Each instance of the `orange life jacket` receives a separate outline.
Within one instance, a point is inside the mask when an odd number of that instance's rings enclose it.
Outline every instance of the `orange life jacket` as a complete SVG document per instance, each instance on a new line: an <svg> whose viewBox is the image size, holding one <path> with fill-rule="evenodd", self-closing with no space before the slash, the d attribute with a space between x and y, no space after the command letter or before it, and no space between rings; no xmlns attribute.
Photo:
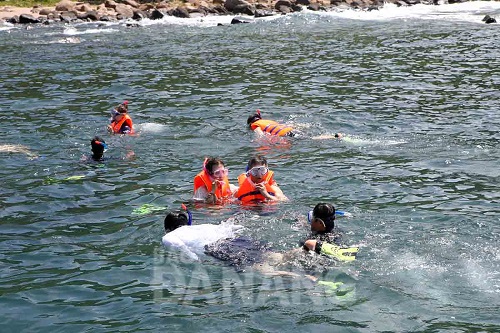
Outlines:
<svg viewBox="0 0 500 333"><path fill-rule="evenodd" d="M246 203L254 201L258 201L262 202L268 200L259 192L261 191L256 190L255 186L250 177L249 177L244 173L238 177L238 181L240 186L238 190L235 195L237 199L244 203ZM274 197L275 193L271 185L276 184L273 178L274 172L270 170L269 171L264 181L267 192Z"/></svg>
<svg viewBox="0 0 500 333"><path fill-rule="evenodd" d="M267 120L261 119L250 124L251 129L254 130L258 127L264 132L268 133L272 135L283 136L285 136L290 132L294 129L286 125L277 123L277 122L271 120Z"/></svg>
<svg viewBox="0 0 500 333"><path fill-rule="evenodd" d="M200 187L204 186L208 192L212 192L212 179L205 170L204 169L194 177L194 192L196 192ZM215 189L215 194L218 200L226 199L231 196L231 192L228 178L226 175L223 179L223 183L222 186L217 186L216 191Z"/></svg>
<svg viewBox="0 0 500 333"><path fill-rule="evenodd" d="M133 123L131 117L127 114L123 114L122 118L118 121L112 121L111 123L111 127L114 134L122 134L121 129L123 125L129 126L130 130L130 134L133 134Z"/></svg>

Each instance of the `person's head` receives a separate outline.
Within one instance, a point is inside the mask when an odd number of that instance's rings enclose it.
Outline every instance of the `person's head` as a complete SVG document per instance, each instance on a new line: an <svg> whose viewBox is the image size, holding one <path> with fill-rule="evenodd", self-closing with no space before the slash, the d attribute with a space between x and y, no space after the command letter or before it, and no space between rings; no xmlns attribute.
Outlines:
<svg viewBox="0 0 500 333"><path fill-rule="evenodd" d="M268 164L266 158L260 155L257 155L250 159L250 160L247 165L247 176L249 176L254 183L259 183L263 181L266 177L269 170L268 168Z"/></svg>
<svg viewBox="0 0 500 333"><path fill-rule="evenodd" d="M225 166L224 162L219 158L214 157L210 157L205 159L204 164L204 168L207 173L213 178L218 180L222 180L228 174L228 170Z"/></svg>
<svg viewBox="0 0 500 333"><path fill-rule="evenodd" d="M249 116L247 120L247 124L250 125L256 121L262 119L261 115L260 110L257 110L253 115Z"/></svg>
<svg viewBox="0 0 500 333"><path fill-rule="evenodd" d="M107 145L103 139L97 136L95 136L91 141L92 158L95 160L99 160L102 159L105 149L107 149Z"/></svg>
<svg viewBox="0 0 500 333"><path fill-rule="evenodd" d="M128 102L126 99L124 102L116 107L116 111L120 114L127 113L128 111Z"/></svg>
<svg viewBox="0 0 500 333"><path fill-rule="evenodd" d="M170 232L182 226L187 225L191 225L192 221L192 218L190 212L186 210L186 211L173 212L169 212L166 216L164 220L164 228L166 232Z"/></svg>
<svg viewBox="0 0 500 333"><path fill-rule="evenodd" d="M318 203L314 208L312 212L310 212L308 217L311 224L311 231L319 233L327 233L331 232L334 228L335 213L335 209L333 205L326 203Z"/></svg>

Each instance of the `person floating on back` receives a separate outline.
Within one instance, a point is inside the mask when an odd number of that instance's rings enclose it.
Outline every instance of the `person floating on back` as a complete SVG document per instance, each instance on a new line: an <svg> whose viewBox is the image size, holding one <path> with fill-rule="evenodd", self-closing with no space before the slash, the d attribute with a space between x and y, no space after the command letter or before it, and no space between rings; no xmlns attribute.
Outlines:
<svg viewBox="0 0 500 333"><path fill-rule="evenodd" d="M295 134L292 127L279 123L275 121L262 119L260 110L256 110L254 114L248 117L247 123L252 130L257 133L262 135L262 134L266 133L270 135L281 136L287 136L291 137L295 136Z"/></svg>
<svg viewBox="0 0 500 333"><path fill-rule="evenodd" d="M123 103L114 108L111 112L112 115L111 122L108 126L108 130L112 133L117 134L133 134L134 132L132 119L128 114L128 101L124 101Z"/></svg>
<svg viewBox="0 0 500 333"><path fill-rule="evenodd" d="M219 158L209 157L211 158L206 158L203 164L203 170L194 177L194 189L193 200L198 201L202 201L210 204L227 202L227 201L232 199L233 194L237 191L237 187L229 183L228 176L228 170L225 166L223 161Z"/></svg>
<svg viewBox="0 0 500 333"><path fill-rule="evenodd" d="M238 178L239 188L235 195L236 198L242 203L249 203L275 201L284 201L288 200L279 187L273 177L274 176L274 172L268 169L267 161L264 156L257 155L248 162L247 168L247 172L242 174Z"/></svg>

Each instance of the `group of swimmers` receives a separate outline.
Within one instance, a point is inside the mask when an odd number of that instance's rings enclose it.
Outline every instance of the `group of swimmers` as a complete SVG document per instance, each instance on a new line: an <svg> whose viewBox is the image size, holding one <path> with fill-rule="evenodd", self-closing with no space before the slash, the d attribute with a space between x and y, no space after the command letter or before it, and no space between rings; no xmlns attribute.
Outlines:
<svg viewBox="0 0 500 333"><path fill-rule="evenodd" d="M238 186L231 184L228 178L228 169L222 159L215 157L208 157L204 160L202 170L193 178L193 201L206 203L211 205L216 204L236 203L247 204L278 202L289 200L274 180L274 172L269 169L267 159L259 154L249 159L245 172L237 176ZM201 247L204 252L220 259L235 260L241 264L241 256L244 251L253 251L253 255L244 255L245 258L251 258L256 261L256 248L263 249L259 242L250 241L240 237L236 237L242 227L237 225L192 224L192 215L184 205L183 210L169 212L164 220L165 235L162 239L164 245L180 248L191 257L196 259L197 255L194 250ZM334 206L328 203L318 203L308 215L311 233L306 239L301 242L301 249L327 255L343 261L350 261L355 259L358 249L354 247L350 248L341 246L340 241L340 235L335 227L335 216L344 214L335 210ZM260 111L258 110L247 119L248 127L260 135L287 136L292 137L297 134L292 127L270 120L263 119ZM107 128L112 134L135 134L132 120L128 113L128 100L112 109L110 123ZM91 141L92 159L99 161L108 147L102 138L96 136ZM266 249L260 257L271 258L273 263L280 263L289 256L279 255ZM232 247L237 247L235 251L228 250ZM231 257L230 253L236 253L235 258Z"/></svg>
<svg viewBox="0 0 500 333"><path fill-rule="evenodd" d="M223 260L230 261L232 265L242 268L246 265L251 265L258 269L267 266L265 273L277 274L276 268L289 258L293 254L299 254L305 251L329 256L342 261L351 261L355 259L358 251L357 247L342 247L340 234L335 227L335 215L344 215L344 212L336 211L333 205L328 203L318 203L308 215L311 234L301 242L301 247L285 254L273 252L260 242L238 236L241 226L222 223L218 225L208 224L193 224L192 215L184 206L184 210L169 212L164 220L165 235L162 239L163 244L170 247L178 247L193 258L198 258L194 250L201 247L204 253ZM238 186L231 184L228 178L228 169L220 158L214 157L209 157L204 160L202 170L194 177L193 198L194 202L203 202L207 204L223 204L233 202L244 204L258 204L284 201L288 200L274 179L274 172L269 169L267 159L259 154L249 159L245 172L238 176ZM264 120L259 110L246 120L249 127L260 135L291 136L296 135L292 127L269 120ZM280 271L279 275L294 275L293 273ZM335 137L340 138L339 133Z"/></svg>

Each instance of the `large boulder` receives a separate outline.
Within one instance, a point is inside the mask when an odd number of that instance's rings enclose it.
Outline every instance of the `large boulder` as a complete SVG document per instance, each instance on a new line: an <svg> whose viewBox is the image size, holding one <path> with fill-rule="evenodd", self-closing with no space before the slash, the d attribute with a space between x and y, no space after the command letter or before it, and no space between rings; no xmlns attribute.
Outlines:
<svg viewBox="0 0 500 333"><path fill-rule="evenodd" d="M29 14L22 14L19 16L18 23L23 24L40 23L41 21L33 16Z"/></svg>
<svg viewBox="0 0 500 333"><path fill-rule="evenodd" d="M228 11L233 12L236 7L241 8L244 6L250 6L250 3L244 0L226 0L224 4L224 6Z"/></svg>
<svg viewBox="0 0 500 333"><path fill-rule="evenodd" d="M118 3L115 8L116 14L122 17L120 18L132 18L134 13L133 14L133 10L130 6L120 3Z"/></svg>
<svg viewBox="0 0 500 333"><path fill-rule="evenodd" d="M276 10L281 11L280 8L281 6L288 7L291 9L292 5L292 2L288 0L278 0L275 4L275 6L274 6Z"/></svg>
<svg viewBox="0 0 500 333"><path fill-rule="evenodd" d="M175 17L184 18L189 18L190 16L190 14L187 8L185 7L178 7L170 11L169 12L170 15Z"/></svg>
<svg viewBox="0 0 500 333"><path fill-rule="evenodd" d="M64 11L66 12L61 12L59 16L61 21L68 23L76 20L77 18L77 16L75 12L71 11Z"/></svg>
<svg viewBox="0 0 500 333"><path fill-rule="evenodd" d="M76 4L75 3L68 0L63 0L56 4L55 9L57 11L62 12L75 11Z"/></svg>
<svg viewBox="0 0 500 333"><path fill-rule="evenodd" d="M154 9L151 13L150 19L152 20L156 20L161 19L166 15L163 12L158 9Z"/></svg>
<svg viewBox="0 0 500 333"><path fill-rule="evenodd" d="M123 3L132 7L133 8L139 8L140 5L134 0L124 0Z"/></svg>

